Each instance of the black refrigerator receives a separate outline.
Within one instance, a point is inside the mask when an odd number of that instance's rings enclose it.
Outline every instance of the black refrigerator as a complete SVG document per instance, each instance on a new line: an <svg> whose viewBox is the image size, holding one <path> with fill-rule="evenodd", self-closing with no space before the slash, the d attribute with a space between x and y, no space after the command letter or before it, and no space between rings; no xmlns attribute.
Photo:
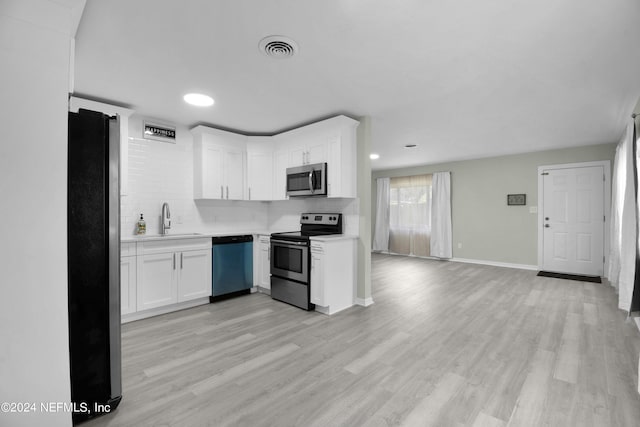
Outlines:
<svg viewBox="0 0 640 427"><path fill-rule="evenodd" d="M120 208L119 173L119 130L117 117L110 117L98 112L80 109L77 113L70 112L68 118L68 287L71 399L74 407L72 417L74 424L113 411L121 400L120 278L119 212Z"/></svg>

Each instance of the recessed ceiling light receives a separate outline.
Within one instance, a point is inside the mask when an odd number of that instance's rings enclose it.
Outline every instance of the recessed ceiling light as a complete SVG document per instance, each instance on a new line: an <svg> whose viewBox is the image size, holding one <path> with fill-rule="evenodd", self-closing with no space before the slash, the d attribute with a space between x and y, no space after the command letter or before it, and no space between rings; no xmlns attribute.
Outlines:
<svg viewBox="0 0 640 427"><path fill-rule="evenodd" d="M370 159L373 160L379 159L380 155L376 153L371 153L370 155Z"/></svg>
<svg viewBox="0 0 640 427"><path fill-rule="evenodd" d="M214 99L209 96L203 94L195 93L187 93L183 98L185 102L192 105L201 107L205 107L210 106L214 104Z"/></svg>
<svg viewBox="0 0 640 427"><path fill-rule="evenodd" d="M408 149L417 147L417 144L407 144L403 147L406 148Z"/></svg>

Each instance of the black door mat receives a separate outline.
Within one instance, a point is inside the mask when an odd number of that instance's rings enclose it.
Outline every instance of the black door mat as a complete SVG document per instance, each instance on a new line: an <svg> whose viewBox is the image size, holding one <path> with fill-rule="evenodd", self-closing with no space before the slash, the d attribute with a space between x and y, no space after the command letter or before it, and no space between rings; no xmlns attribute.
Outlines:
<svg viewBox="0 0 640 427"><path fill-rule="evenodd" d="M600 276L589 276L568 274L551 272L543 271L539 271L537 276L548 277L563 279L573 280L580 281L598 283L602 283Z"/></svg>

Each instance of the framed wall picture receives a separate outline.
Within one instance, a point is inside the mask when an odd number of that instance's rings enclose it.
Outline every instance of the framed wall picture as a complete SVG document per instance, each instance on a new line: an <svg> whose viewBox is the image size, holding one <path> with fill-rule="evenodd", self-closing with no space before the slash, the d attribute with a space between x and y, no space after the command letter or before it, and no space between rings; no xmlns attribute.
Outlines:
<svg viewBox="0 0 640 427"><path fill-rule="evenodd" d="M526 194L508 194L507 197L507 204L510 206L522 206L526 205Z"/></svg>

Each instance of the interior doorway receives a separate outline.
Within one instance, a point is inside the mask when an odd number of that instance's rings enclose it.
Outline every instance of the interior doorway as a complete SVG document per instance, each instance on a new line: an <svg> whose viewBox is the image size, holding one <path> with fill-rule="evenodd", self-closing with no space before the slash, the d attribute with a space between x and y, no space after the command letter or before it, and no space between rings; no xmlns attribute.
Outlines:
<svg viewBox="0 0 640 427"><path fill-rule="evenodd" d="M610 169L610 161L593 162L545 166L539 166L538 195L539 210L538 217L538 263L540 270L586 276L604 276L609 243Z"/></svg>

